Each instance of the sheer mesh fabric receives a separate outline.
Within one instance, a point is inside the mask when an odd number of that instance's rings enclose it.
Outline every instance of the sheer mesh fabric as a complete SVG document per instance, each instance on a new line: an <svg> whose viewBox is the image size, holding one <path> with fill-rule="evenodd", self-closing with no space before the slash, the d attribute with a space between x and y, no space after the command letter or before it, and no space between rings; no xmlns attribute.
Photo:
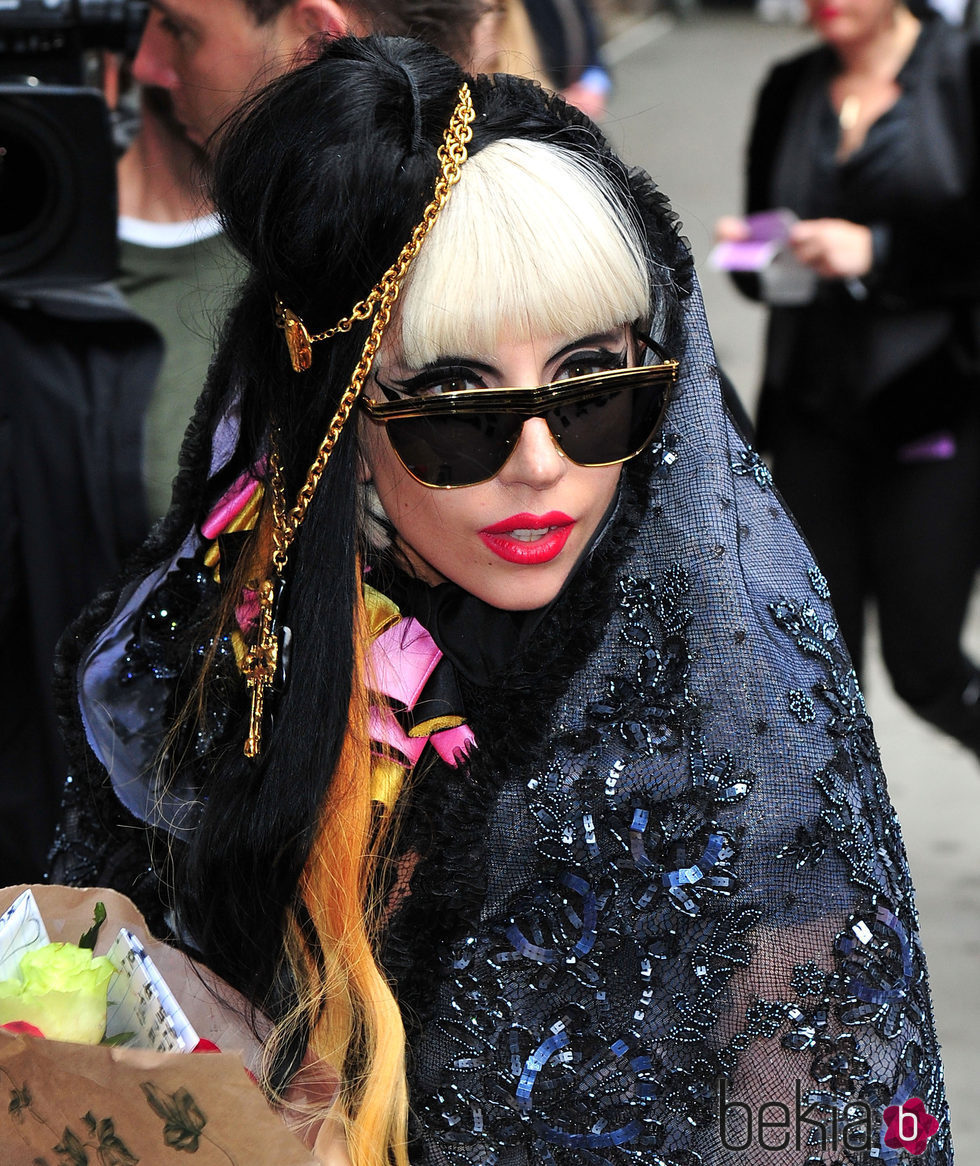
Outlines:
<svg viewBox="0 0 980 1166"><path fill-rule="evenodd" d="M415 1048L413 1088L419 1163L662 1163L666 1166L899 1162L905 1155L885 1144L884 1110L918 1097L941 1125L918 1160L932 1164L952 1162L939 1061L906 861L870 724L818 570L757 456L746 447L723 414L709 335L696 296L689 308L683 382L655 457L649 505L630 549L618 567L600 641L550 712L546 740L498 776L479 850L482 878L457 859L458 894L476 877L482 892L479 914L437 957L421 945L416 954L436 982ZM415 886L436 913L451 891L427 881L423 862ZM481 749L495 751L493 731L477 735Z"/></svg>

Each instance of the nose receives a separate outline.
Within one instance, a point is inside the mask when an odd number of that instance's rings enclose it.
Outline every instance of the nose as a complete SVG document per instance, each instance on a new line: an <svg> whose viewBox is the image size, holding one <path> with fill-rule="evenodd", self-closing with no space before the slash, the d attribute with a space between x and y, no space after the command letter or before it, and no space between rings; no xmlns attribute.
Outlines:
<svg viewBox="0 0 980 1166"><path fill-rule="evenodd" d="M170 42L166 34L160 27L161 15L155 10L151 10L132 67L133 77L141 84L171 90L177 86L178 76L173 66L169 50Z"/></svg>
<svg viewBox="0 0 980 1166"><path fill-rule="evenodd" d="M544 490L557 483L567 472L567 460L556 445L546 422L542 417L532 417L525 422L516 447L498 476L504 484L529 486L537 490Z"/></svg>

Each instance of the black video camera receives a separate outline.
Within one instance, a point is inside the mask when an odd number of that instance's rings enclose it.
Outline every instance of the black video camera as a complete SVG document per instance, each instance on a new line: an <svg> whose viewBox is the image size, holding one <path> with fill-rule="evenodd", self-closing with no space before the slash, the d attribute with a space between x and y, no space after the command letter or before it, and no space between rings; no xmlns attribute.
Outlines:
<svg viewBox="0 0 980 1166"><path fill-rule="evenodd" d="M115 157L108 111L100 90L85 86L93 50L115 50L134 57L149 6L146 0L6 0L0 7L0 288L62 287L111 279L116 267L116 208Z"/></svg>

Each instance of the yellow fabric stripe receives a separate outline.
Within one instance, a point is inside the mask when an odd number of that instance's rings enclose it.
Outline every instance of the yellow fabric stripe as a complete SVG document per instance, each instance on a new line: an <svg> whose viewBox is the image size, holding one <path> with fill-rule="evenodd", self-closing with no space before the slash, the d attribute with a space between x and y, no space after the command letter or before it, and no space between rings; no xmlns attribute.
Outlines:
<svg viewBox="0 0 980 1166"><path fill-rule="evenodd" d="M371 761L371 797L373 801L384 805L387 810L392 810L396 803L400 794L401 788L408 773L408 767L389 757L382 757L372 752Z"/></svg>
<svg viewBox="0 0 980 1166"><path fill-rule="evenodd" d="M251 530L255 527L259 516L264 490L260 483L239 513L232 519L220 534L227 534ZM204 566L213 569L213 576L216 582L220 583L220 553L218 540L214 539L211 543L204 557Z"/></svg>
<svg viewBox="0 0 980 1166"><path fill-rule="evenodd" d="M445 715L447 716L434 717L415 725L407 731L407 735L411 738L427 736L445 729L458 727L464 723L464 718L457 715Z"/></svg>
<svg viewBox="0 0 980 1166"><path fill-rule="evenodd" d="M374 640L390 627L397 623L401 617L399 609L387 596L365 583L363 589L364 601L368 624L368 634L371 640Z"/></svg>

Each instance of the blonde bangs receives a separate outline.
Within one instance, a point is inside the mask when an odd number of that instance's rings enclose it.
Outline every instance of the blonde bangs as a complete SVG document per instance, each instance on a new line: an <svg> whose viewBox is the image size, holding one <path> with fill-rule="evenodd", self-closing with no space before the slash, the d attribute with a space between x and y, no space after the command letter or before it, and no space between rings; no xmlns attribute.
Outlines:
<svg viewBox="0 0 980 1166"><path fill-rule="evenodd" d="M490 144L465 162L459 180L409 272L395 326L400 329L404 361L415 368L445 356L493 351L501 337L521 342L536 336L582 336L605 331L625 322L650 317L651 296L643 242L638 228L625 217L621 202L613 196L606 178L555 146L543 142L507 139Z"/></svg>

